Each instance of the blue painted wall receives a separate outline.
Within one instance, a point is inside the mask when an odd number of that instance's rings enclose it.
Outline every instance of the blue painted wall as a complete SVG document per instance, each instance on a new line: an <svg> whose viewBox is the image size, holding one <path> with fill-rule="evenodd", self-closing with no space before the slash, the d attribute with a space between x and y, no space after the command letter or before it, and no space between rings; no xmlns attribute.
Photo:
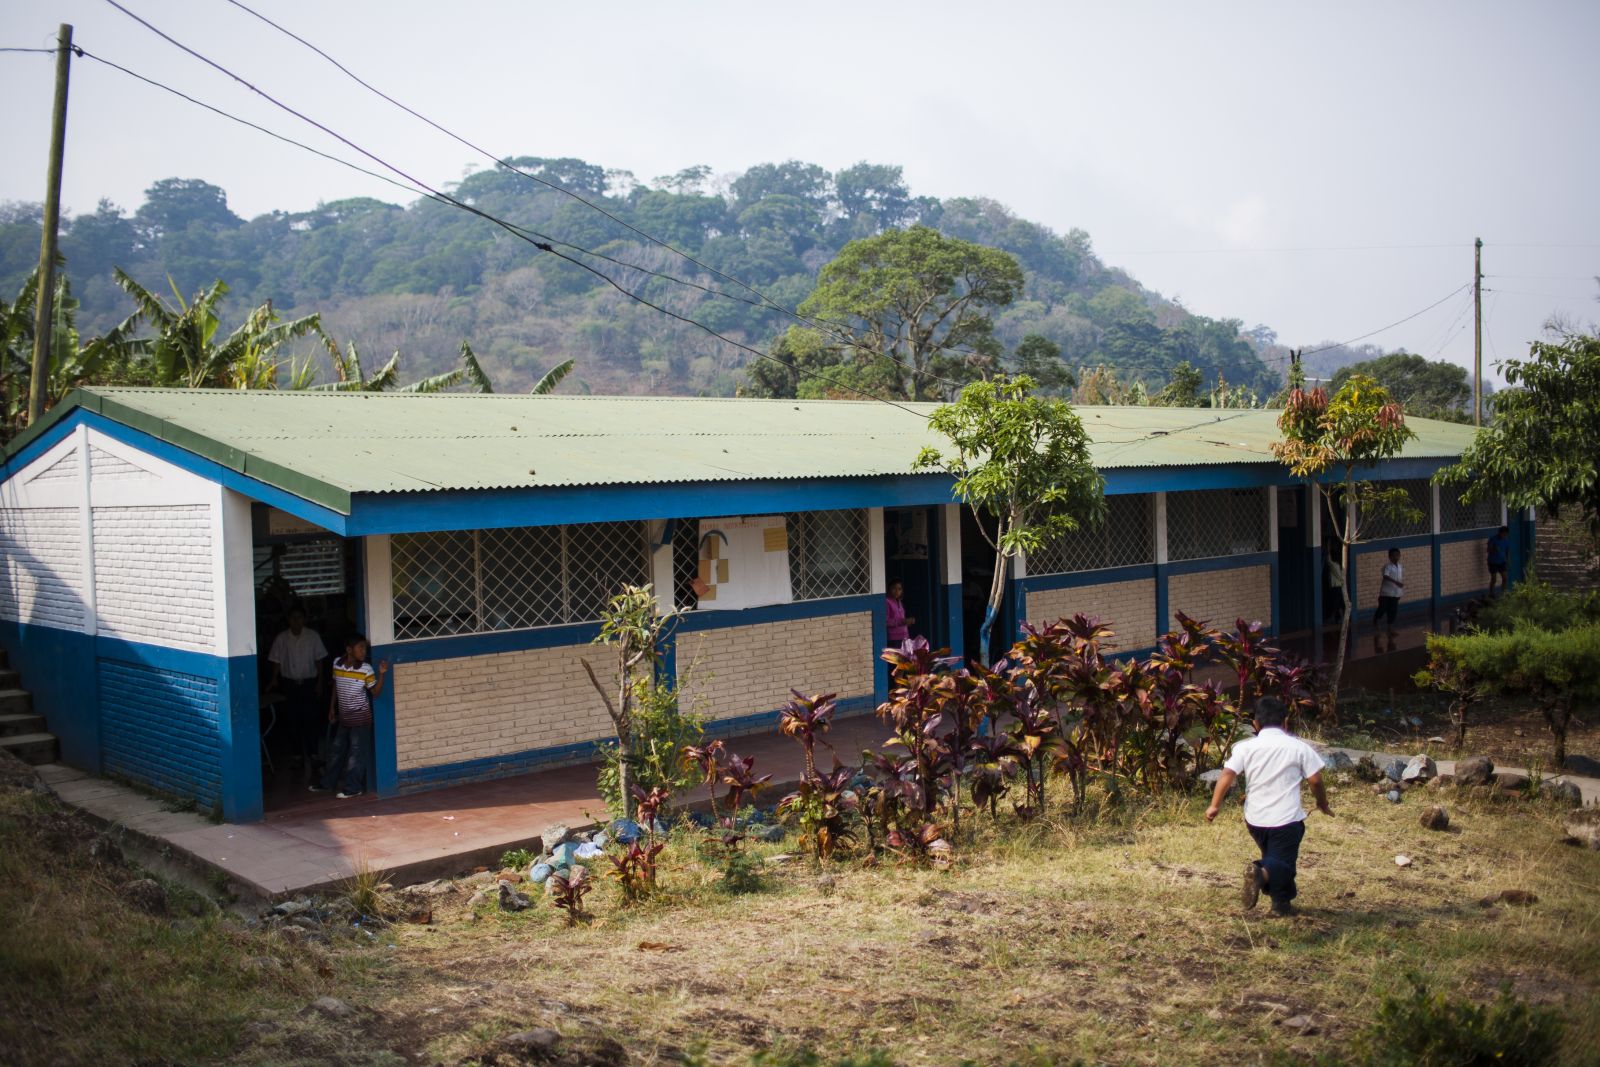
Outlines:
<svg viewBox="0 0 1600 1067"><path fill-rule="evenodd" d="M103 658L98 663L104 770L181 797L191 798L206 809L220 803L222 790L222 760L220 687L218 679Z"/></svg>

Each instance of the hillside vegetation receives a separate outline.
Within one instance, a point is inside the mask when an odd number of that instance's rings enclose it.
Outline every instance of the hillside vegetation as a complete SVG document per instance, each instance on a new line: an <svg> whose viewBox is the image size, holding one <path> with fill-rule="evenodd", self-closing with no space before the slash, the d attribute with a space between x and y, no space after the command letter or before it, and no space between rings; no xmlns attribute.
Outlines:
<svg viewBox="0 0 1600 1067"><path fill-rule="evenodd" d="M1193 314L1096 258L1087 232L1060 233L1023 219L992 199L913 197L898 166L861 163L835 172L797 161L757 165L736 176L713 177L705 166L645 181L583 160L522 157L501 168L474 173L452 188L452 195L478 209L567 246L555 246L655 303L765 352L795 321L762 299L793 310L815 290L818 272L852 240L918 224L1015 255L1026 276L1022 293L995 316L994 340L1009 354L1032 334L1052 342L1065 371L1107 365L1125 385L1141 381L1154 394L1183 360L1202 372L1209 386L1219 378L1269 394L1279 385L1283 363L1270 330ZM733 394L753 356L630 299L593 274L457 207L425 198L404 206L366 198L333 201L300 213L273 212L245 221L230 210L225 191L198 179L158 181L131 215L110 202L66 222L62 244L86 336L108 329L133 309L112 275L119 266L152 291L194 293L220 278L229 284L236 315L268 299L284 315L319 314L330 333L378 354L401 350L410 374L432 374L455 366L459 343L469 340L502 389L524 389L555 364L574 357L581 384L597 392ZM37 259L38 205L12 203L0 209L0 293L15 294ZM673 245L704 265L641 237L629 225ZM562 192L566 190L604 208L614 219Z"/></svg>

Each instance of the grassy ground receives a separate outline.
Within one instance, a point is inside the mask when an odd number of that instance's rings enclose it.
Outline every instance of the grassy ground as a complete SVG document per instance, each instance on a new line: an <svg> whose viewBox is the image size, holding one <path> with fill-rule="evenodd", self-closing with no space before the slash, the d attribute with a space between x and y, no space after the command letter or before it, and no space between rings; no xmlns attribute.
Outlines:
<svg viewBox="0 0 1600 1067"><path fill-rule="evenodd" d="M1553 761L1553 740L1539 711L1526 702L1494 699L1478 705L1469 714L1466 744L1455 745L1455 728L1450 721L1447 705L1439 695L1409 687L1390 693L1357 693L1342 704L1340 728L1326 732L1322 739L1330 743L1380 751L1427 752L1438 759L1487 754L1500 765L1538 767L1550 773L1558 773ZM1600 729L1596 725L1596 709L1590 709L1573 720L1568 729L1567 752L1600 757ZM1441 737L1445 743L1429 743L1430 737Z"/></svg>
<svg viewBox="0 0 1600 1067"><path fill-rule="evenodd" d="M1235 803L1208 827L1198 798L1171 799L1068 819L980 826L948 873L841 861L820 872L802 859L773 864L764 891L731 897L682 840L671 846L657 899L626 909L609 882L588 898L594 921L571 929L544 899L522 914L466 905L471 886L434 899L434 924L391 926L376 944L288 945L221 919L155 919L124 906L109 886L122 876L76 858L82 838L51 839L58 818L41 799L9 790L0 809L0 907L27 920L0 926L0 1062L154 1061L266 1064L472 1062L506 1033L547 1026L566 1034L576 1062L673 1063L697 1055L710 1062L748 1063L752 1051L813 1049L827 1058L881 1049L892 1063L1195 1063L1343 1057L1382 999L1416 969L1441 989L1485 1000L1505 981L1527 1000L1559 1007L1567 1021L1565 1062L1590 1063L1600 1038L1600 854L1562 846L1560 813L1540 803L1421 792L1393 806L1353 781L1334 790L1335 820L1313 817L1302 856L1302 915L1286 921L1240 910L1237 873L1250 848ZM1423 804L1440 799L1452 810L1452 832L1425 832L1416 821ZM348 999L356 1014L332 1021L304 1007L323 992ZM1508 888L1533 891L1537 904L1480 906L1479 899ZM244 962L267 953L281 962L265 971ZM1306 1029L1283 1025L1293 1016L1310 1017Z"/></svg>

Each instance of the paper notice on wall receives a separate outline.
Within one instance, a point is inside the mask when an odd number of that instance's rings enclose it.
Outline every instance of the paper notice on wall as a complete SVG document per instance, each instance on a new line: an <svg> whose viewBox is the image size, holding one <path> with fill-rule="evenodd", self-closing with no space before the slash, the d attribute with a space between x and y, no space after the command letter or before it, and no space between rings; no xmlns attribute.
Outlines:
<svg viewBox="0 0 1600 1067"><path fill-rule="evenodd" d="M786 524L782 516L701 519L699 526L699 554L697 572L700 587L699 606L702 610L732 610L792 602Z"/></svg>

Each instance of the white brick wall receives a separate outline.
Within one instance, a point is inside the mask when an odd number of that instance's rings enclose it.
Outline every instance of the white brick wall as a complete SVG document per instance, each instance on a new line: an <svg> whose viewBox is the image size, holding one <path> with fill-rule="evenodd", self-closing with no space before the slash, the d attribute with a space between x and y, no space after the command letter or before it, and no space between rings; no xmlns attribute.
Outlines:
<svg viewBox="0 0 1600 1067"><path fill-rule="evenodd" d="M1441 596L1445 597L1486 591L1489 584L1485 538L1441 544L1440 557Z"/></svg>
<svg viewBox="0 0 1600 1067"><path fill-rule="evenodd" d="M96 481L135 478L150 478L155 477L152 473L134 464L99 447L90 447L90 476Z"/></svg>
<svg viewBox="0 0 1600 1067"><path fill-rule="evenodd" d="M70 508L0 509L0 617L20 622L69 629L80 629L84 623L82 535L78 508Z"/></svg>
<svg viewBox="0 0 1600 1067"><path fill-rule="evenodd" d="M80 476L80 467L77 448L73 448L49 466L27 479L29 485L40 485L74 481Z"/></svg>
<svg viewBox="0 0 1600 1067"><path fill-rule="evenodd" d="M604 683L608 681L613 661L605 648L585 644L396 665L393 678L398 766L401 771L568 744L613 736L611 720L581 666L580 657L587 657Z"/></svg>
<svg viewBox="0 0 1600 1067"><path fill-rule="evenodd" d="M1239 618L1271 626L1271 569L1267 564L1241 568L1209 571L1169 576L1168 581L1168 608L1174 619L1180 611L1199 621L1207 621L1218 629L1231 629Z"/></svg>
<svg viewBox="0 0 1600 1067"><path fill-rule="evenodd" d="M93 509L93 539L95 554L95 589L99 631L106 636L204 652L215 651L214 563L211 507L204 505L173 505L157 507L97 507Z"/></svg>
<svg viewBox="0 0 1600 1067"><path fill-rule="evenodd" d="M1401 562L1405 586L1401 600L1402 604L1429 600L1432 595L1432 559L1431 546L1422 545L1401 549ZM1381 581L1382 568L1387 562L1386 550L1360 553L1357 563L1356 611L1371 611L1376 608Z"/></svg>
<svg viewBox="0 0 1600 1067"><path fill-rule="evenodd" d="M680 685L687 683L686 706L712 720L774 711L791 700L791 687L807 693L836 693L842 698L870 695L874 690L874 672L878 652L873 641L871 613L859 613L759 624L680 634L677 640L676 665Z"/></svg>
<svg viewBox="0 0 1600 1067"><path fill-rule="evenodd" d="M1150 578L1057 589L1029 591L1026 601L1026 614L1031 623L1046 623L1080 614L1098 617L1116 630L1118 646L1125 649L1149 648L1156 644L1157 634L1155 580Z"/></svg>

